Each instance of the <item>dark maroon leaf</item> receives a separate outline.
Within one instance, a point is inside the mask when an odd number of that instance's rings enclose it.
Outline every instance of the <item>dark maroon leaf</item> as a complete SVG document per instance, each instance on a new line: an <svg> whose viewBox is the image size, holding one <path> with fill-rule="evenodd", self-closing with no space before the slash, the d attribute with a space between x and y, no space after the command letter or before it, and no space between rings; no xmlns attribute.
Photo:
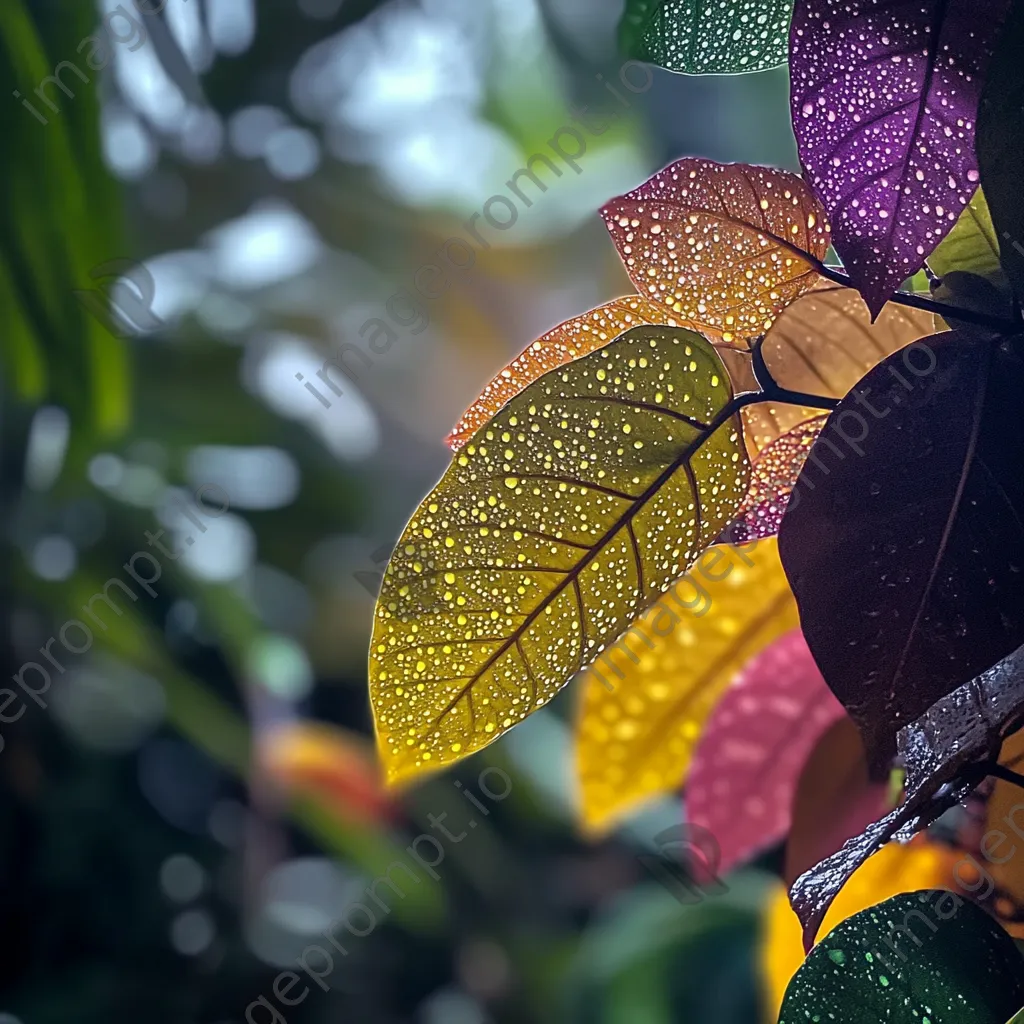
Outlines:
<svg viewBox="0 0 1024 1024"><path fill-rule="evenodd" d="M907 840L950 807L961 801L985 773L977 766L997 757L1004 737L1016 727L1024 706L1024 647L989 670L942 698L923 715L899 733L899 751L907 772L904 802L795 881L790 891L791 904L804 926L804 947L809 948L832 901L850 876L869 856L894 837Z"/></svg>
<svg viewBox="0 0 1024 1024"><path fill-rule="evenodd" d="M846 840L858 834L890 807L888 782L874 782L870 778L862 740L857 727L844 713L819 739L801 771L792 800L791 825L785 853L784 877L789 884L809 868L841 848Z"/></svg>
<svg viewBox="0 0 1024 1024"><path fill-rule="evenodd" d="M977 187L978 173L974 149L974 126L986 72L1009 2L1002 0L796 0L790 40L791 108L801 161L808 178L831 217L834 247L875 317L892 291L923 266L925 258L951 229Z"/></svg>
<svg viewBox="0 0 1024 1024"><path fill-rule="evenodd" d="M789 831L792 796L807 756L826 729L845 713L824 682L799 629L782 636L750 661L717 704L696 749L685 793L687 822L707 828L720 844L719 872L723 874L781 839Z"/></svg>
<svg viewBox="0 0 1024 1024"><path fill-rule="evenodd" d="M780 532L780 554L799 606L804 634L827 683L862 730L873 775L884 778L894 752L896 733L940 698L996 663L1024 641L1024 363L1008 341L954 330L910 345L871 370L831 415L811 451L796 487L802 499L789 507Z"/></svg>

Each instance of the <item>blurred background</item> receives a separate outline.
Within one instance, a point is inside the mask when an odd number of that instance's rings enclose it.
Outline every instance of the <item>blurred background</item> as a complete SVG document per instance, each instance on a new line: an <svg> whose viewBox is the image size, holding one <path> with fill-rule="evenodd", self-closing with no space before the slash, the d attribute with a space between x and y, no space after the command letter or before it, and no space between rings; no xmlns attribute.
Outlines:
<svg viewBox="0 0 1024 1024"><path fill-rule="evenodd" d="M604 842L587 842L577 829L569 744L574 688L464 766L394 796L378 787L365 669L374 597L392 542L449 459L443 438L492 373L559 321L631 290L596 209L675 157L694 154L795 168L784 72L692 79L653 69L648 89L626 91L614 42L622 0L139 0L2 0L0 45L3 56L0 275L3 392L0 398L0 647L7 690L0 690L0 1022L196 1024L351 1021L392 1024L759 1022L768 1019L758 941L768 901L778 890L771 857L727 881L729 891L686 904L650 868L664 829L679 822L679 801L663 801ZM416 274L496 194L564 126L575 126L588 148L540 193L528 179L506 230L476 219L482 241L466 269L447 267L445 286ZM397 863L417 871L369 927L351 909ZM332 971L317 983L295 961L326 929L349 919ZM428 873L413 858L438 859L424 834L442 837L442 860ZM350 376L315 376L341 353Z"/></svg>

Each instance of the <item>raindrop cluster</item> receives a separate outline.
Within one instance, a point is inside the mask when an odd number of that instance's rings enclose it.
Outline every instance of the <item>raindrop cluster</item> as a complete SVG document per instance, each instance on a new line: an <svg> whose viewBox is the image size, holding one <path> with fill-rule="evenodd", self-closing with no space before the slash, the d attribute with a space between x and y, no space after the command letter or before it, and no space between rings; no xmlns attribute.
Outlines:
<svg viewBox="0 0 1024 1024"><path fill-rule="evenodd" d="M985 73L1008 5L1007 0L903 0L803 0L795 8L791 38L791 109L802 165L833 221L836 251L874 314L879 311L889 294L924 265L925 259L951 229L979 184L974 145L975 122Z"/></svg>
<svg viewBox="0 0 1024 1024"><path fill-rule="evenodd" d="M792 7L791 0L660 0L630 0L622 24L623 48L634 55L672 70L693 74L727 74L765 70L786 63L789 25Z"/></svg>
<svg viewBox="0 0 1024 1024"><path fill-rule="evenodd" d="M823 259L829 246L829 227L824 210L801 179L791 173L744 165L725 165L689 157L673 163L633 191L610 201L601 211L627 271L640 294L668 308L691 327L726 343L739 345L767 331L781 311L818 280L808 255L816 262Z"/></svg>

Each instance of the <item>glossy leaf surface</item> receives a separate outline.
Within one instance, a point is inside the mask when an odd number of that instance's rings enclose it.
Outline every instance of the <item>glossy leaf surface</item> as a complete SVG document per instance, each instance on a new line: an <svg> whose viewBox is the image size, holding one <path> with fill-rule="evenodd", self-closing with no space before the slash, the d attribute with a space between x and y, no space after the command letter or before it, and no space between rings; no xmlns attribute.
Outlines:
<svg viewBox="0 0 1024 1024"><path fill-rule="evenodd" d="M953 872L958 859L957 851L919 836L908 844L890 844L873 856L855 872L830 908L822 925L822 934L826 935L847 918L892 896L915 889L955 888L955 880ZM761 969L769 1011L774 1017L778 1014L788 985L805 959L800 923L790 906L788 894L782 885L768 903L765 914L764 937L761 943Z"/></svg>
<svg viewBox="0 0 1024 1024"><path fill-rule="evenodd" d="M1003 1024L1024 1000L1024 961L1009 936L980 908L942 891L921 890L897 895L844 921L819 943L796 974L787 991L779 1017L779 1024L805 1024L807 1020L884 1021L900 1024Z"/></svg>
<svg viewBox="0 0 1024 1024"><path fill-rule="evenodd" d="M803 766L822 735L838 720L847 716L827 687L798 629L779 638L749 661L715 707L695 751L685 794L686 820L709 830L720 844L718 874L724 874L782 838L789 831L791 806Z"/></svg>
<svg viewBox="0 0 1024 1024"><path fill-rule="evenodd" d="M726 531L730 541L739 543L778 534L786 509L791 504L793 491L811 448L828 418L825 413L792 428L763 449L752 464L750 487L735 521Z"/></svg>
<svg viewBox="0 0 1024 1024"><path fill-rule="evenodd" d="M1024 8L1019 4L1013 4L996 50L984 90L978 115L977 152L980 174L999 242L1003 267L1011 283L1018 302L1024 302L1024 206L1021 202L1021 155L1024 150L1024 63L1021 56L1024 51Z"/></svg>
<svg viewBox="0 0 1024 1024"><path fill-rule="evenodd" d="M386 571L376 610L370 661L370 688L379 744L391 782L456 761L493 740L548 700L688 568L734 513L747 489L748 469L737 420L722 414L732 395L722 363L708 342L689 331L665 327L638 327L600 350L546 374L515 398L468 442L407 525Z"/></svg>
<svg viewBox="0 0 1024 1024"><path fill-rule="evenodd" d="M758 71L784 64L787 58L789 25L792 12L792 0L744 0L738 3L719 2L710 5L692 0L628 0L619 28L620 49L625 55L656 64L669 70L691 74L721 74Z"/></svg>
<svg viewBox="0 0 1024 1024"><path fill-rule="evenodd" d="M905 839L927 826L944 811L960 801L980 779L972 770L975 763L998 756L1005 730L1024 709L1024 651L1018 650L988 671L939 700L931 709L899 734L899 750L907 771L904 802L845 844L841 849L798 878L791 888L791 902L804 927L805 946L810 946L827 910L850 876L877 850L895 836Z"/></svg>
<svg viewBox="0 0 1024 1024"><path fill-rule="evenodd" d="M740 164L719 164L709 160L688 157L671 164L635 190L611 200L601 211L628 273L639 293L683 319L690 327L729 343L740 343L764 333L780 312L819 279L812 264L825 258L830 236L823 209L801 178L787 172Z"/></svg>
<svg viewBox="0 0 1024 1024"><path fill-rule="evenodd" d="M677 790L687 776L694 747L712 711L737 674L753 655L798 624L796 607L779 560L775 538L744 546L716 545L704 554L691 571L588 671L578 718L576 753L584 823L591 830L605 830L646 799Z"/></svg>
<svg viewBox="0 0 1024 1024"><path fill-rule="evenodd" d="M513 397L546 372L601 347L630 328L646 323L677 325L677 320L664 308L632 294L612 301L562 323L540 337L517 356L486 385L477 400L468 408L445 441L453 451L459 450L473 434Z"/></svg>
<svg viewBox="0 0 1024 1024"><path fill-rule="evenodd" d="M873 324L866 304L856 290L823 280L813 289L786 308L765 338L762 352L773 377L785 388L841 399L873 367L891 353L935 331L932 314L888 302ZM762 403L743 410L745 436L757 451L795 425L815 416L821 411L783 404Z"/></svg>
<svg viewBox="0 0 1024 1024"><path fill-rule="evenodd" d="M873 315L878 313L891 293L923 266L925 259L952 228L980 180L974 150L974 128L985 74L1009 0L796 0L791 32L791 109L801 162L833 223L834 247Z"/></svg>
<svg viewBox="0 0 1024 1024"><path fill-rule="evenodd" d="M788 510L779 535L782 559L800 607L803 631L828 684L861 728L872 768L884 778L899 730L942 697L1024 643L1024 425L1018 400L1024 385L1024 364L1006 343L959 330L935 336L891 357L870 372L830 416L800 476L800 502ZM859 399L866 397L878 415L862 408Z"/></svg>

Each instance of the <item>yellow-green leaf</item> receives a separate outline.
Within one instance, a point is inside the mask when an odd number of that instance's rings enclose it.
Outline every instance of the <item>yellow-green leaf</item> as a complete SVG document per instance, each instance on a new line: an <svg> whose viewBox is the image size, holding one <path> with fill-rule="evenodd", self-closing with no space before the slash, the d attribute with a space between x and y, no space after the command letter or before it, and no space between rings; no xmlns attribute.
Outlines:
<svg viewBox="0 0 1024 1024"><path fill-rule="evenodd" d="M515 397L471 438L407 525L386 571L376 610L370 657L370 689L379 745L389 781L395 782L453 762L486 745L549 700L673 582L728 523L745 495L749 470L737 418L726 413L733 392L721 360L709 342L689 330L640 325L599 350L548 372Z"/></svg>
<svg viewBox="0 0 1024 1024"><path fill-rule="evenodd" d="M577 726L576 757L584 824L590 831L603 832L647 799L679 789L687 775L694 748L712 710L734 677L750 658L783 634L799 626L797 608L779 558L777 537L770 537L749 545L716 545L704 553L692 570L588 670Z"/></svg>
<svg viewBox="0 0 1024 1024"><path fill-rule="evenodd" d="M999 243L983 191L979 188L969 203L963 210L951 231L926 260L929 268L941 278L951 271L965 271L982 276L1001 289L1009 291L1009 283L1001 266Z"/></svg>

